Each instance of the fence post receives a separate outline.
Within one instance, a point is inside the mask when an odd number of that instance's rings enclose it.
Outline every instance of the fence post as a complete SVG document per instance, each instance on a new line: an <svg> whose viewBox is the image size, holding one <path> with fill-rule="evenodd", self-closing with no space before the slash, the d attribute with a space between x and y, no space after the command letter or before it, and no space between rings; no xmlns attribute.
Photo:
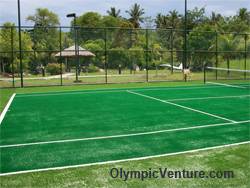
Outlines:
<svg viewBox="0 0 250 188"><path fill-rule="evenodd" d="M244 47L245 45L245 50L244 57L245 55L244 62L244 68L246 71L247 67L247 34L246 33L244 39L245 37L245 42ZM244 79L246 79L246 72L244 72Z"/></svg>
<svg viewBox="0 0 250 188"><path fill-rule="evenodd" d="M149 80L148 75L148 60L149 62L148 54L149 50L148 43L148 29L146 29L146 82L150 81Z"/></svg>
<svg viewBox="0 0 250 188"><path fill-rule="evenodd" d="M63 73L62 66L62 40L61 42L62 39L61 26L58 27L60 27L59 30L60 34L59 32L59 38L60 52L60 74L61 72L60 77L60 85L62 86L63 85L62 80L62 71Z"/></svg>
<svg viewBox="0 0 250 188"><path fill-rule="evenodd" d="M173 74L173 28L171 28L171 74Z"/></svg>
<svg viewBox="0 0 250 188"><path fill-rule="evenodd" d="M206 63L203 64L204 78L204 85L206 82Z"/></svg>
<svg viewBox="0 0 250 188"><path fill-rule="evenodd" d="M105 47L104 56L105 60L104 58L105 63L104 61L105 71L105 83L107 84L108 83L107 76L107 28L104 28L104 33L105 37L104 35Z"/></svg>
<svg viewBox="0 0 250 188"><path fill-rule="evenodd" d="M14 68L14 46L13 41L14 43L13 34L13 27L11 27L11 61L12 75L12 86L14 89L15 85L15 76L14 73L15 75Z"/></svg>
<svg viewBox="0 0 250 188"><path fill-rule="evenodd" d="M218 33L216 30L216 45L215 43L216 49L216 64L215 67L216 65L216 69L218 66ZM216 74L215 72L216 76L216 79L217 81L218 73L217 69L216 70Z"/></svg>
<svg viewBox="0 0 250 188"><path fill-rule="evenodd" d="M24 87L23 80L23 71L22 56L22 46L21 31L21 20L20 5L20 1L18 0L18 26L19 42L19 54L20 64L20 68L19 72L20 71L21 81L21 85L22 89Z"/></svg>

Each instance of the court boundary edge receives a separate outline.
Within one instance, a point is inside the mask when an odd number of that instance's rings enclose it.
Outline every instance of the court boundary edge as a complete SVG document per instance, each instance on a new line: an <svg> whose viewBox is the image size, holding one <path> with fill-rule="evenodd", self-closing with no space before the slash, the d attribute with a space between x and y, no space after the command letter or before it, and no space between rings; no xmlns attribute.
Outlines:
<svg viewBox="0 0 250 188"><path fill-rule="evenodd" d="M194 153L194 152L210 150L221 148L225 148L227 147L241 145L250 143L250 141L245 141L236 143L221 145L208 147L197 149L190 150L177 152L172 153L168 153L156 155L147 156L143 157L132 158L117 160L106 161L102 162L90 163L85 164L73 165L58 167L45 168L29 170L12 172L6 173L0 173L0 177L3 176L8 176L13 175L30 173L35 172L40 172L56 170L70 169L74 168L91 166L108 164L112 164L122 162L134 161L150 159L155 158L170 156L183 154Z"/></svg>
<svg viewBox="0 0 250 188"><path fill-rule="evenodd" d="M11 97L5 107L0 116L0 127L1 125L3 120L12 102L16 94L17 93L13 93Z"/></svg>

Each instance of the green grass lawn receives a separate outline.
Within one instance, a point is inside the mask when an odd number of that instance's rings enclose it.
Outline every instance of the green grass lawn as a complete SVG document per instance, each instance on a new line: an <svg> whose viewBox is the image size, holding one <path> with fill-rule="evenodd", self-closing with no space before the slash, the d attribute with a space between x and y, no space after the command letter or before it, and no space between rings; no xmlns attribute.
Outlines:
<svg viewBox="0 0 250 188"><path fill-rule="evenodd" d="M225 148L216 149L205 151L166 157L161 157L150 159L137 161L123 162L106 165L99 165L63 170L40 172L0 177L0 187L249 187L249 180L250 176L249 172L250 160L249 162L250 148L250 143L238 146L232 146ZM122 168L128 170L146 170L149 168L153 168L166 167L172 170L181 170L185 169L190 170L202 170L206 171L211 170L233 170L236 178L230 179L210 179L206 180L202 179L151 179L143 181L137 179L135 180L129 180L125 182L119 179L112 179L109 174L110 169L114 167ZM202 85L201 81L186 82L188 83L180 82L143 83L118 84L96 85L67 86L55 87L18 88L14 89L1 89L1 110L2 110L12 93L28 93L51 92L63 91L82 90L122 88L158 87L172 86ZM195 107L199 107L199 104L194 103ZM181 93L178 95L185 95L185 93Z"/></svg>
<svg viewBox="0 0 250 188"><path fill-rule="evenodd" d="M108 69L108 74L107 83L118 83L141 82L146 82L146 70L134 71L131 74L130 70L126 69L122 70L122 74L118 75L118 69ZM182 72L174 70L173 75L169 69L164 69L154 70L152 69L147 72L149 73L148 77L149 81L183 81L183 76ZM42 78L41 74L37 75L33 75L26 73L24 76L24 86L43 86L56 85L60 85L61 83L60 77L56 78L42 79L37 79L38 77ZM106 82L105 77L105 72L101 72L85 73L81 72L79 79L81 80L81 84L101 84ZM241 59L234 59L230 60L230 69L240 69L245 70L245 63L243 58ZM75 72L72 68L71 73L73 74L71 77L62 79L62 85L74 85L75 77ZM192 72L188 80L203 80L204 75L202 71L198 72ZM12 87L12 80L8 81L0 81L0 87ZM220 60L218 67L227 68L227 64L225 60ZM15 87L20 87L20 78L16 78L15 83ZM246 69L249 70L250 68L250 59L248 58L246 62ZM90 76L88 77L80 77L82 76ZM48 73L46 76L50 76ZM2 77L0 74L0 78Z"/></svg>

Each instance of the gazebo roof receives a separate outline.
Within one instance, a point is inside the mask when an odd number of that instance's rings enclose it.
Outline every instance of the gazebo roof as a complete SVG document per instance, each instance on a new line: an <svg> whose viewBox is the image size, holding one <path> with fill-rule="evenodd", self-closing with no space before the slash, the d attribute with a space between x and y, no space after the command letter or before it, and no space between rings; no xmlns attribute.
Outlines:
<svg viewBox="0 0 250 188"><path fill-rule="evenodd" d="M75 45L74 45L70 47L65 49L62 51L61 52L61 56L64 57L75 57ZM79 46L79 56L86 57L96 57L94 56L96 55L91 52ZM59 52L54 56L59 57L60 57L60 52Z"/></svg>

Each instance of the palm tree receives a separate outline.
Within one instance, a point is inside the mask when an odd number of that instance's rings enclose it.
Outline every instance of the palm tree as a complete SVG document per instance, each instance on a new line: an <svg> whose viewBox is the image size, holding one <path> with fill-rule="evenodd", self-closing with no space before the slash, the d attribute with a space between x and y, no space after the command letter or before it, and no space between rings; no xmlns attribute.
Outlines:
<svg viewBox="0 0 250 188"><path fill-rule="evenodd" d="M214 25L218 24L218 23L222 18L221 14L218 14L214 12L212 12L210 19L211 24Z"/></svg>
<svg viewBox="0 0 250 188"><path fill-rule="evenodd" d="M143 19L142 15L146 14L145 13L143 8L140 8L140 5L136 3L130 8L131 9L125 12L128 13L130 17L129 20L129 21L133 24L134 28L140 28L140 23L143 23Z"/></svg>
<svg viewBox="0 0 250 188"><path fill-rule="evenodd" d="M245 8L240 8L238 14L238 18L243 21L246 21L249 25L250 23L250 12Z"/></svg>
<svg viewBox="0 0 250 188"><path fill-rule="evenodd" d="M223 59L225 59L227 63L228 74L229 74L230 64L230 59L233 58L234 58L235 54L230 52L238 50L239 46L238 47L239 42L239 38L238 38L231 34L224 34L226 35L221 35L219 39L220 43L219 42L219 47L221 51L225 51L222 54Z"/></svg>
<svg viewBox="0 0 250 188"><path fill-rule="evenodd" d="M107 10L108 15L111 16L115 17L116 18L121 17L120 15L120 11L121 12L119 8L117 11L115 7L111 7L110 10Z"/></svg>
<svg viewBox="0 0 250 188"><path fill-rule="evenodd" d="M167 16L169 20L170 24L172 28L177 28L180 23L181 19L181 15L177 12L179 11L173 10L172 12L171 10Z"/></svg>

